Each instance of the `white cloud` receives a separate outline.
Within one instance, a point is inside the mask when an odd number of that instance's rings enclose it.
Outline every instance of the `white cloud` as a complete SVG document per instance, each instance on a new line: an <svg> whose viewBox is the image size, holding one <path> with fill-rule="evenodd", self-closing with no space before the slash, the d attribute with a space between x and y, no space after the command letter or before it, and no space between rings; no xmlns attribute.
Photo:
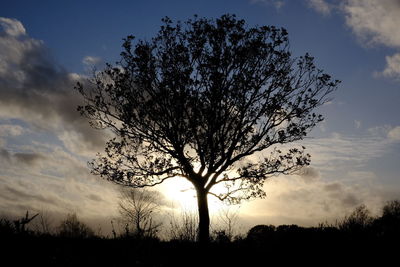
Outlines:
<svg viewBox="0 0 400 267"><path fill-rule="evenodd" d="M14 136L18 136L22 134L24 131L24 129L20 126L19 125L3 124L4 125L0 125L0 137Z"/></svg>
<svg viewBox="0 0 400 267"><path fill-rule="evenodd" d="M257 200L247 203L243 203L241 208L242 218L252 218L249 224L253 225L257 223L268 224L296 224L308 226L314 226L319 223L328 221L332 223L350 213L356 207L361 204L365 204L374 214L378 214L383 203L388 200L384 190L378 190L373 186L363 186L361 187L356 184L349 184L338 181L332 182L321 179L313 183L305 183L300 177L288 176L281 176L269 179L266 183L265 188L267 195L266 199ZM359 179L370 173L364 172L350 174Z"/></svg>
<svg viewBox="0 0 400 267"><path fill-rule="evenodd" d="M312 8L316 10L318 12L324 15L329 15L334 7L334 6L327 2L328 1L322 0L308 0L308 5Z"/></svg>
<svg viewBox="0 0 400 267"><path fill-rule="evenodd" d="M34 211L38 209L43 208L52 212L65 213L77 212L81 216L88 218L96 218L100 214L111 217L116 215L118 199L117 198L116 186L91 175L84 162L64 151L60 146L36 143L33 147L18 153L10 152L4 149L0 150L0 212L14 212L16 215L21 214L27 210ZM35 154L30 152L29 149L37 151ZM23 146L18 146L19 150L23 149ZM98 201L93 201L93 199L98 199ZM30 155L35 158L29 158Z"/></svg>
<svg viewBox="0 0 400 267"><path fill-rule="evenodd" d="M82 103L82 98L72 89L77 81L86 78L83 76L67 72L54 61L42 41L31 38L25 32L23 38L17 38L13 35L7 34L0 35L0 117L20 119L35 128L55 134L63 141L68 148L79 154L87 149L97 152L103 150L106 137L103 132L91 129L86 119L81 117L76 110L77 106ZM93 57L88 57L85 61L95 63L101 59ZM66 136L74 137L71 143ZM4 25L0 24L0 28L7 29ZM21 23L13 20L16 26Z"/></svg>
<svg viewBox="0 0 400 267"><path fill-rule="evenodd" d="M388 137L393 140L398 141L400 141L400 126L398 126L392 129L388 132Z"/></svg>
<svg viewBox="0 0 400 267"><path fill-rule="evenodd" d="M4 32L8 35L16 37L21 35L25 35L26 33L26 31L24 27L21 22L15 19L0 17L0 25Z"/></svg>
<svg viewBox="0 0 400 267"><path fill-rule="evenodd" d="M269 6L273 6L278 10L282 8L285 4L285 1L283 0L252 0L249 2L254 3L258 3L263 4Z"/></svg>
<svg viewBox="0 0 400 267"><path fill-rule="evenodd" d="M0 212L13 212L17 215L22 214L28 210L45 208L58 213L75 212L86 217L95 217L101 214L113 216L116 209L115 193L112 186L90 175L84 156L91 151L92 155L104 149L105 133L92 129L85 118L82 118L76 110L81 101L79 94L73 90L74 85L84 76L67 72L55 62L41 40L31 39L19 21L2 18L0 22L0 117L2 121L0 128ZM10 123L15 119L27 125L26 128ZM101 197L101 203L95 203L96 195ZM44 139L49 143L41 144L36 141ZM13 141L14 136L19 137L18 143ZM97 59L93 58L87 61L95 62ZM23 138L19 138L23 133Z"/></svg>
<svg viewBox="0 0 400 267"><path fill-rule="evenodd" d="M359 129L361 127L362 123L362 122L358 120L354 120L354 124L356 129Z"/></svg>
<svg viewBox="0 0 400 267"><path fill-rule="evenodd" d="M342 8L345 14L347 24L361 40L365 44L371 45L374 44L381 44L392 47L400 47L400 2L397 0L347 0L342 4Z"/></svg>
<svg viewBox="0 0 400 267"><path fill-rule="evenodd" d="M362 44L367 46L378 45L382 45L396 48L400 48L400 2L397 0L347 0L342 5L342 9L345 15L347 24L353 31L359 39ZM382 76L388 78L400 79L400 53L397 53L391 56L386 56L386 66L383 71L374 73L377 77Z"/></svg>
<svg viewBox="0 0 400 267"><path fill-rule="evenodd" d="M397 53L392 56L386 56L386 67L382 72L378 73L378 76L382 76L390 78L399 79L400 81L400 53Z"/></svg>
<svg viewBox="0 0 400 267"><path fill-rule="evenodd" d="M102 62L102 59L99 57L87 56L83 58L82 63L87 66L93 66L97 65Z"/></svg>
<svg viewBox="0 0 400 267"><path fill-rule="evenodd" d="M400 1L396 0L352 0L336 1L330 2L326 0L307 0L310 7L314 9L318 12L324 15L330 14L333 9L337 10L345 16L347 26L350 28L357 37L360 43L365 47L379 45L396 48L400 48ZM376 77L393 78L400 81L400 52L390 56L386 56L386 66L383 71L377 71L372 74Z"/></svg>

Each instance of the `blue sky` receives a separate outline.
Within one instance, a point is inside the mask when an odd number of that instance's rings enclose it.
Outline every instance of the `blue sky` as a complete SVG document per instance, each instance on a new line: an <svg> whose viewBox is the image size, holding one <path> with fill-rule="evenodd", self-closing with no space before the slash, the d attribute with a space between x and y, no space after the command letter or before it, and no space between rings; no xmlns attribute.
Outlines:
<svg viewBox="0 0 400 267"><path fill-rule="evenodd" d="M89 128L87 123L74 111L80 99L72 90L74 83L85 76L91 67L118 60L123 38L129 34L149 39L156 33L164 16L183 21L195 15L214 18L226 13L236 14L250 25L274 25L288 29L292 53L297 57L307 52L314 56L318 66L342 82L332 101L320 109L327 119L318 126L304 143L312 155L312 165L303 175L273 178L266 186L267 198L243 204L241 208L241 217L246 224L265 223L295 223L309 225L342 216L358 205L365 204L376 214L384 201L400 197L400 26L400 4L395 0L307 0L163 1L14 1L3 1L0 13L0 196L0 212L18 214L27 209L46 209L56 213L75 212L87 218L116 216L116 188L90 175L85 162L102 149L107 136ZM167 196L175 192L172 184L160 188Z"/></svg>

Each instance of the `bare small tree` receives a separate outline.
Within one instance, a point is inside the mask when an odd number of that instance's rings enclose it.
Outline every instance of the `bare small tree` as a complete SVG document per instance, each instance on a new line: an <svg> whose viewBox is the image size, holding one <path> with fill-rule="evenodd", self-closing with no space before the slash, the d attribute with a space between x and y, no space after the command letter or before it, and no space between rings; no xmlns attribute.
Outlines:
<svg viewBox="0 0 400 267"><path fill-rule="evenodd" d="M94 232L89 226L82 222L78 220L78 216L74 213L72 214L68 214L65 220L61 221L60 225L58 227L58 232L59 236L63 237L72 238L88 238L93 237L95 236Z"/></svg>
<svg viewBox="0 0 400 267"><path fill-rule="evenodd" d="M156 237L162 223L158 222L155 216L160 210L162 197L160 193L156 191L152 191L141 189L123 188L121 191L119 205L119 210L126 227L126 233L128 234L132 232L137 237Z"/></svg>
<svg viewBox="0 0 400 267"><path fill-rule="evenodd" d="M228 240L228 241L232 241L233 238L237 232L237 228L239 212L240 207L236 207L228 206L219 211L216 218L215 229L216 239L220 239L224 238Z"/></svg>

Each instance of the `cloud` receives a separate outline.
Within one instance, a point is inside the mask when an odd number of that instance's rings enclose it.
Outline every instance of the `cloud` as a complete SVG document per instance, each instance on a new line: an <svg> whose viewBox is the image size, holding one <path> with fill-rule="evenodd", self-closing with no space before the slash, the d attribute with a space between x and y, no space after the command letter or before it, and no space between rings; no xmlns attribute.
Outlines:
<svg viewBox="0 0 400 267"><path fill-rule="evenodd" d="M307 0L308 4L311 8L324 15L329 15L334 7L333 5L324 0Z"/></svg>
<svg viewBox="0 0 400 267"><path fill-rule="evenodd" d="M346 0L342 6L342 8L345 14L347 24L360 39L361 42L368 45L381 44L392 47L400 47L400 27L397 26L400 25L400 2L397 0Z"/></svg>
<svg viewBox="0 0 400 267"><path fill-rule="evenodd" d="M0 25L3 29L3 33L0 37L0 113L2 117L19 119L37 129L50 132L58 136L68 149L78 154L89 154L93 155L97 152L102 150L107 137L104 131L96 131L91 128L86 120L80 116L76 109L82 101L80 95L72 89L78 80L83 80L80 75L67 72L53 60L48 50L44 45L42 41L30 38L19 21L3 18ZM97 62L98 58L90 57L85 61L93 63ZM3 129L0 131L4 132L7 130Z"/></svg>
<svg viewBox="0 0 400 267"><path fill-rule="evenodd" d="M400 2L397 0L348 0L342 5L342 9L345 15L347 25L351 28L362 44L367 46L382 45L389 47L400 48ZM396 53L391 56L386 56L386 66L383 71L376 72L374 76L379 77L393 78L400 81L400 53Z"/></svg>
<svg viewBox="0 0 400 267"><path fill-rule="evenodd" d="M393 78L397 80L400 80L400 53L397 53L392 56L386 56L386 65L385 69L381 72L377 72L378 77L379 76L383 76L389 78Z"/></svg>
<svg viewBox="0 0 400 267"><path fill-rule="evenodd" d="M17 162L31 166L35 165L38 161L46 158L46 157L40 154L36 153L16 153L13 155L16 161Z"/></svg>
<svg viewBox="0 0 400 267"><path fill-rule="evenodd" d="M95 153L103 150L105 141L108 137L107 133L91 129L86 119L81 117L76 110L82 99L73 88L77 81L81 81L85 78L79 74L67 72L63 67L56 63L42 41L31 38L20 22L14 19L0 18L0 180L0 212L11 213L18 216L28 211L48 210L53 213L62 214L76 212L83 218L93 218L104 216L115 216L117 211L117 199L115 186L89 174L85 156L92 158ZM93 63L97 60L92 58Z"/></svg>
<svg viewBox="0 0 400 267"><path fill-rule="evenodd" d="M366 47L381 45L398 49L400 48L400 16L400 2L397 0L351 0L337 1L317 0L307 0L309 6L318 12L324 15L330 14L332 10L336 10L345 17L346 23L359 40L360 44ZM393 78L400 81L400 53L396 53L391 56L386 56L386 66L383 71L376 71L374 74L375 77L380 77Z"/></svg>
<svg viewBox="0 0 400 267"><path fill-rule="evenodd" d="M303 167L297 174L306 182L314 182L320 178L320 172L316 169L312 167L308 166L307 167Z"/></svg>
<svg viewBox="0 0 400 267"><path fill-rule="evenodd" d="M7 150L3 148L0 148L0 162L4 162L7 164L5 165L10 164L22 167L25 166L32 167L36 165L40 160L43 160L47 158L43 155L39 153L29 152L28 153L24 152L11 153Z"/></svg>
<svg viewBox="0 0 400 267"><path fill-rule="evenodd" d="M11 136L17 136L21 135L24 131L24 130L21 126L17 125L7 124L2 124L4 125L0 125L0 136L4 137Z"/></svg>
<svg viewBox="0 0 400 267"><path fill-rule="evenodd" d="M118 194L118 187L91 175L88 170L85 162L78 159L61 148L55 145L41 144L36 144L35 151L47 150L46 157L39 155L40 159L37 158L39 153L34 154L25 152L12 153L4 149L0 149L0 211L5 213L10 212L16 215L23 214L26 210L38 212L41 209L62 214L75 212L80 216L86 218L94 218L107 215L111 217L116 216L117 212Z"/></svg>
<svg viewBox="0 0 400 267"><path fill-rule="evenodd" d="M5 34L12 36L16 36L25 35L26 33L26 31L24 27L21 22L15 19L0 17L0 25L3 30Z"/></svg>
<svg viewBox="0 0 400 267"><path fill-rule="evenodd" d="M307 226L315 226L319 223L327 221L333 223L338 219L343 218L345 214L348 214L361 204L365 204L374 214L378 214L382 205L387 199L386 190L377 191L375 187L361 187L339 181L331 182L321 179L313 183L305 183L301 177L295 176L280 176L268 180L264 188L267 194L266 199L259 200L255 200L249 203L243 203L241 209L242 218L252 218L249 224L253 225L257 223L278 225L283 224L297 224Z"/></svg>
<svg viewBox="0 0 400 267"><path fill-rule="evenodd" d="M368 131L370 134L376 137L380 137L386 139L388 143L395 142L400 140L400 126L396 126L394 127L390 125L382 125L384 126L380 126L369 128Z"/></svg>
<svg viewBox="0 0 400 267"><path fill-rule="evenodd" d="M102 62L102 59L100 57L86 56L82 61L83 64L89 66L93 66L98 64Z"/></svg>
<svg viewBox="0 0 400 267"><path fill-rule="evenodd" d="M400 126L398 126L392 129L388 132L388 137L393 140L398 141L400 141Z"/></svg>
<svg viewBox="0 0 400 267"><path fill-rule="evenodd" d="M354 125L356 129L360 129L360 128L362 124L362 122L358 120L354 120Z"/></svg>
<svg viewBox="0 0 400 267"><path fill-rule="evenodd" d="M273 6L278 10L282 8L285 4L285 1L281 0L250 0L251 3L257 3L269 6Z"/></svg>

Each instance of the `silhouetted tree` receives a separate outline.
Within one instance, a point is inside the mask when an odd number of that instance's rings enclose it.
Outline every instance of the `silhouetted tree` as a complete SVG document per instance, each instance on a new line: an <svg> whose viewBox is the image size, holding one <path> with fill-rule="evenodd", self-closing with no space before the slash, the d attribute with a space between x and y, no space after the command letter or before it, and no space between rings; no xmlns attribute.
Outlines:
<svg viewBox="0 0 400 267"><path fill-rule="evenodd" d="M154 219L155 215L159 210L161 205L160 201L161 197L159 192L155 191L150 191L143 189L130 189L124 188L121 192L121 198L119 203L120 213L127 224L127 227L131 226L133 229L133 235L139 238L148 237L155 238L159 229L162 224ZM128 230L127 234L131 233L130 232L129 228L127 228Z"/></svg>
<svg viewBox="0 0 400 267"><path fill-rule="evenodd" d="M274 236L276 231L276 227L272 225L256 225L249 230L247 234L247 240L249 240L255 242L264 242L268 241L269 242Z"/></svg>
<svg viewBox="0 0 400 267"><path fill-rule="evenodd" d="M238 220L239 208L238 208L234 210L229 207L220 210L217 215L216 221L216 227L214 228L215 240L220 241L220 242L225 240L228 241L232 241L235 234L237 230L236 228Z"/></svg>
<svg viewBox="0 0 400 267"><path fill-rule="evenodd" d="M384 206L383 208L383 212L381 217L376 219L374 223L377 228L378 228L379 234L384 236L386 238L391 238L395 239L399 237L400 235L400 201L398 200L391 200L393 201L388 201Z"/></svg>
<svg viewBox="0 0 400 267"><path fill-rule="evenodd" d="M337 88L338 82L313 65L313 57L307 55L294 59L290 54L287 30L271 26L247 27L244 20L239 20L233 15L225 15L215 20L196 17L183 23L174 23L168 18L163 19L164 24L154 39L136 41L132 35L124 39L122 57L115 66L108 64L104 71L95 73L88 84L78 83L77 88L86 102L77 109L89 119L92 126L99 129L109 128L117 135L106 144L105 153L91 163L92 172L118 184L136 187L154 186L174 177L184 177L193 184L197 194L199 218L199 241L209 240L209 226L210 222L207 195L213 195L221 200L236 203L242 200L265 196L263 185L266 179L274 175L294 173L310 162L310 156L304 153L304 148L287 148L279 150L277 146L303 139L317 123L324 119L313 111L327 100L327 95ZM245 161L250 155L268 150L268 154L259 155L260 161ZM217 193L211 189L220 184L225 184L226 192Z"/></svg>
<svg viewBox="0 0 400 267"><path fill-rule="evenodd" d="M58 228L58 232L59 236L63 237L72 238L86 238L93 237L94 235L94 231L88 226L82 222L78 220L77 216L74 212L74 214L68 214L65 220L63 220L60 224Z"/></svg>
<svg viewBox="0 0 400 267"><path fill-rule="evenodd" d="M345 217L342 221L338 223L338 228L342 231L343 231L355 234L359 234L367 231L371 227L373 220L373 218L370 214L370 212L365 205L359 205L361 206L356 207L354 211L348 216Z"/></svg>

